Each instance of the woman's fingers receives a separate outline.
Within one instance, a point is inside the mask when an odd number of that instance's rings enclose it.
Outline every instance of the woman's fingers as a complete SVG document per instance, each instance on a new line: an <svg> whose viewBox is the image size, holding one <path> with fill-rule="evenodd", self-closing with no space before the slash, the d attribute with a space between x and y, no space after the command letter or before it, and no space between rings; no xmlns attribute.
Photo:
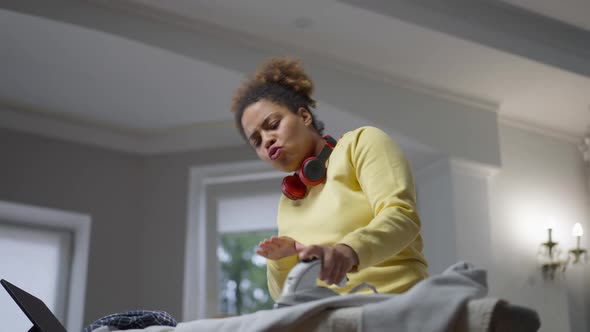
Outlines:
<svg viewBox="0 0 590 332"><path fill-rule="evenodd" d="M266 239L262 241L258 244L261 247L267 246L270 242L270 239Z"/></svg>
<svg viewBox="0 0 590 332"><path fill-rule="evenodd" d="M300 243L295 241L295 249L297 253L298 251L298 253L302 251L302 250L306 248L306 246Z"/></svg>
<svg viewBox="0 0 590 332"><path fill-rule="evenodd" d="M296 254L297 250L295 244L296 243L292 238L286 237L278 237L274 236L269 239L266 239L260 242L259 245L260 254L267 258L272 259L278 259Z"/></svg>
<svg viewBox="0 0 590 332"><path fill-rule="evenodd" d="M324 263L322 269L323 280L329 284L334 284L339 283L344 276L347 271L345 271L347 263L344 256L342 255L332 247L328 247L324 252Z"/></svg>
<svg viewBox="0 0 590 332"><path fill-rule="evenodd" d="M310 245L312 246L307 246L302 249L299 253L299 256L300 260L308 260L316 258L320 259L323 261L324 252L324 248L322 246L316 245Z"/></svg>
<svg viewBox="0 0 590 332"><path fill-rule="evenodd" d="M335 266L334 253L332 249L328 247L324 249L324 255L322 265L322 267L320 275L320 279L324 281L329 284L332 284L331 280L333 273L333 271Z"/></svg>
<svg viewBox="0 0 590 332"><path fill-rule="evenodd" d="M345 278L346 278L346 274L349 270L349 267L348 269L347 264L340 264L337 272L332 280L334 284L340 284L341 281Z"/></svg>
<svg viewBox="0 0 590 332"><path fill-rule="evenodd" d="M303 260L317 258L322 261L322 267L320 272L319 279L329 284L338 283L345 275L347 271L346 265L343 261L343 256L341 255L330 246L323 246L313 245L311 246L307 246L302 249L299 254L300 259Z"/></svg>
<svg viewBox="0 0 590 332"><path fill-rule="evenodd" d="M349 257L338 250L333 246L323 246L314 245L306 247L300 251L299 256L301 260L314 258L318 258L322 260L322 268L319 277L320 279L329 284L338 284L343 279L354 264Z"/></svg>
<svg viewBox="0 0 590 332"><path fill-rule="evenodd" d="M264 242L259 244L259 247L263 249L268 250L274 247L276 247L276 245L271 242Z"/></svg>
<svg viewBox="0 0 590 332"><path fill-rule="evenodd" d="M299 253L299 260L307 260L316 258L322 260L322 266L319 277L320 279L329 284L338 284L342 280L355 264L350 256L345 250L350 249L347 247L314 245L306 246L288 237L272 237L272 238L261 241L258 248L257 253L262 256L269 259L278 259Z"/></svg>
<svg viewBox="0 0 590 332"><path fill-rule="evenodd" d="M268 254L265 250L261 249L257 249L259 250L256 250L256 253L259 255L264 256L262 257L268 258Z"/></svg>
<svg viewBox="0 0 590 332"><path fill-rule="evenodd" d="M259 247L256 251L256 253L266 258L272 259L272 253L273 251L271 239L266 239L262 241L258 244L258 248Z"/></svg>

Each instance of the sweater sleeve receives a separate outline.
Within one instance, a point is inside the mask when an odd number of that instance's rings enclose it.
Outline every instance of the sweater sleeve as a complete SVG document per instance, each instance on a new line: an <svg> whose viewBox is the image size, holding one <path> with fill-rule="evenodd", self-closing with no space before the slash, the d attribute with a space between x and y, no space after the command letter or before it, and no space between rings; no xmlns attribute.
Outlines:
<svg viewBox="0 0 590 332"><path fill-rule="evenodd" d="M273 260L267 259L267 273L268 287L271 297L276 301L280 297L284 283L290 270L298 263L298 255L293 255L277 260Z"/></svg>
<svg viewBox="0 0 590 332"><path fill-rule="evenodd" d="M416 198L413 177L408 163L399 146L394 143L387 134L377 128L367 127L358 132L351 145L350 154L351 163L361 188L365 194L372 208L374 217L366 226L359 228L345 236L340 242L351 247L357 253L359 260L358 269L362 269L379 263L397 254L414 241L420 231L420 222L415 205Z"/></svg>

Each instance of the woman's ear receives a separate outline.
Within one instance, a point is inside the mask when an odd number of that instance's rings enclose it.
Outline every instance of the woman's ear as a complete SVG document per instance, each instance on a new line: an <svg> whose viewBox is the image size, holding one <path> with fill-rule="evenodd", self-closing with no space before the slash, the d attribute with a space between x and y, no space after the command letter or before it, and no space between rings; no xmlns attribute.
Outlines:
<svg viewBox="0 0 590 332"><path fill-rule="evenodd" d="M313 126L313 117L310 111L304 107L300 107L298 110L298 114L302 119L305 125L308 126Z"/></svg>

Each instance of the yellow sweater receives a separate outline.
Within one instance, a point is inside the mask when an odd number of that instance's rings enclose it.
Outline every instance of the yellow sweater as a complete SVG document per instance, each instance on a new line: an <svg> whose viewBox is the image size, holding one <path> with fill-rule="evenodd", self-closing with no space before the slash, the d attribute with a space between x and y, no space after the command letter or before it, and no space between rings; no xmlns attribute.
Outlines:
<svg viewBox="0 0 590 332"><path fill-rule="evenodd" d="M327 178L325 183L309 188L306 198L294 202L283 195L280 200L277 219L279 236L288 236L306 245L318 244L327 245L342 243L351 247L357 254L359 259L358 272L347 274L350 280L344 288L330 287L341 294L364 282L371 284L381 293L401 293L427 276L427 263L422 253L422 239L420 233L420 220L416 210L416 197L413 178L408 163L401 150L385 132L373 127L361 127L342 136L327 162ZM288 272L299 261L296 255L277 260L267 260L268 287L274 300L279 297Z"/></svg>

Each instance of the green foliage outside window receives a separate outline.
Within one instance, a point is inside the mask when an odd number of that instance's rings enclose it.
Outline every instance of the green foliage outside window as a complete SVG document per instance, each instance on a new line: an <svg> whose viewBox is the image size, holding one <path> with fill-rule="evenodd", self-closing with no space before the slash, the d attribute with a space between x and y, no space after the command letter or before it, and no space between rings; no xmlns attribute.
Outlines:
<svg viewBox="0 0 590 332"><path fill-rule="evenodd" d="M272 231L260 231L256 232L234 233L220 234L220 239L217 251L217 255L220 263L219 300L221 313L229 315L239 315L272 308L273 301L268 291L266 272L266 262L264 258L255 253L258 243L264 239L276 234Z"/></svg>

